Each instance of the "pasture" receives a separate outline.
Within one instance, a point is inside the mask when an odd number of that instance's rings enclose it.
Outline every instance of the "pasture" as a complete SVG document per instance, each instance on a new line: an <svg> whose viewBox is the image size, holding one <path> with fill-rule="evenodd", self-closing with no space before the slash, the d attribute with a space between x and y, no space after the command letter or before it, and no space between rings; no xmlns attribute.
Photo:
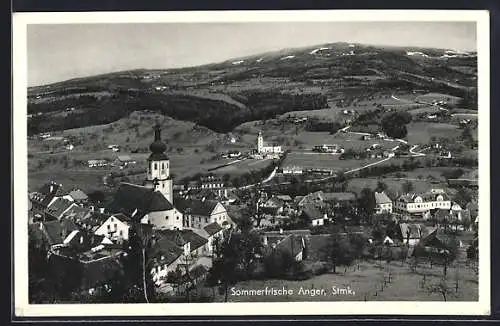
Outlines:
<svg viewBox="0 0 500 326"><path fill-rule="evenodd" d="M388 186L388 189L395 193L399 192L400 194L402 191L402 185L406 178L386 177L377 178L375 177L371 177L367 178L354 178L349 180L347 190L357 193L360 193L363 188L367 187L373 189L377 188L377 183L380 181L384 183ZM431 180L426 180L427 175L422 173L425 179L419 180L416 178L408 177L413 185L414 187L414 192L422 193L427 191L432 188L442 188L447 186L444 182L440 181L437 183L432 183Z"/></svg>
<svg viewBox="0 0 500 326"><path fill-rule="evenodd" d="M420 95L415 98L415 102L416 101L427 103L431 103L435 101L443 101L450 105L456 105L461 99L460 97L456 97L451 95L438 93L429 93L421 95Z"/></svg>
<svg viewBox="0 0 500 326"><path fill-rule="evenodd" d="M338 154L332 154L308 152L290 152L287 156L282 165L283 166L298 166L304 169L330 169L336 171L348 170L358 168L381 160L380 159L350 160L340 160Z"/></svg>
<svg viewBox="0 0 500 326"><path fill-rule="evenodd" d="M361 262L358 267L354 265L346 269L342 267L337 268L338 274L328 273L300 281L274 279L266 280L252 280L239 282L229 290L228 302L290 302L313 301L431 301L443 302L443 296L439 293L432 292L428 289L437 283L442 279L443 267L434 265L432 268L427 264L422 263L412 272L407 262L394 261L388 264L384 262ZM473 269L462 264L458 267L450 267L446 283L448 290L447 301L478 301L478 278ZM236 295L237 291L264 289L268 288L293 290L293 294L280 296L262 295ZM350 287L354 292L350 294L342 293L333 294L332 285L338 289ZM302 292L300 288L312 290L324 290L324 294L312 295ZM223 301L223 295L219 293L215 301ZM458 287L457 292L455 286L458 278ZM392 280L388 282L389 272ZM381 310L382 314L387 312Z"/></svg>
<svg viewBox="0 0 500 326"><path fill-rule="evenodd" d="M431 137L442 137L452 139L460 136L462 132L457 125L450 124L446 123L434 123L418 122L414 122L407 125L408 132L407 139L410 144L426 144L430 142Z"/></svg>
<svg viewBox="0 0 500 326"><path fill-rule="evenodd" d="M248 159L211 171L212 172L218 174L225 174L238 175L260 170L268 166L273 161L270 159Z"/></svg>
<svg viewBox="0 0 500 326"><path fill-rule="evenodd" d="M346 149L350 148L357 150L362 150L367 148L374 144L378 144L387 149L391 149L398 145L398 142L376 139L366 140L362 140L362 134L352 133L339 133L332 135L327 132L307 132L305 131L298 134L295 138L305 149L311 149L315 145L332 144L336 144Z"/></svg>

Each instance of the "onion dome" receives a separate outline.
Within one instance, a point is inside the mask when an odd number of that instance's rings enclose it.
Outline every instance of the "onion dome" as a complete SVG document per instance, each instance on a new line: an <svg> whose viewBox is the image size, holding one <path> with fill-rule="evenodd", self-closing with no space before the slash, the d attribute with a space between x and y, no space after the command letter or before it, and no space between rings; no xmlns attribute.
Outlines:
<svg viewBox="0 0 500 326"><path fill-rule="evenodd" d="M165 143L161 140L161 132L160 125L156 124L154 128L155 134L155 138L153 142L151 144L149 148L151 152L150 160L163 160L168 159L168 158L164 152L166 151L167 147Z"/></svg>

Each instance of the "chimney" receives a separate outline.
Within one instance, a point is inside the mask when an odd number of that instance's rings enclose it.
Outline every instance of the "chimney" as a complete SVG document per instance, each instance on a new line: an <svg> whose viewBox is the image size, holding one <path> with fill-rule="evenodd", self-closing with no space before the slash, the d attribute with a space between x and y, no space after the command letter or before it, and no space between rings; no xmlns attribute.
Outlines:
<svg viewBox="0 0 500 326"><path fill-rule="evenodd" d="M53 192L54 186L52 183L50 186L50 190L49 190L51 194Z"/></svg>
<svg viewBox="0 0 500 326"><path fill-rule="evenodd" d="M42 230L43 230L43 224L40 220L39 225L39 229Z"/></svg>
<svg viewBox="0 0 500 326"><path fill-rule="evenodd" d="M105 208L104 207L100 207L102 208L99 208L99 211L102 215L105 211Z"/></svg>

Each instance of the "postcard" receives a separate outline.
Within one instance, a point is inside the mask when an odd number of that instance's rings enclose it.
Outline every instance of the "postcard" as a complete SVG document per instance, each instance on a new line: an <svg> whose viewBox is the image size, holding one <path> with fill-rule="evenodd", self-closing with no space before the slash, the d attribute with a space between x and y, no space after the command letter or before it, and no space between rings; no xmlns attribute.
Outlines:
<svg viewBox="0 0 500 326"><path fill-rule="evenodd" d="M489 15L488 11L377 10L289 11L13 13L13 127L15 192L14 199L14 307L18 317L153 316L455 315L486 315L490 312L489 73Z"/></svg>

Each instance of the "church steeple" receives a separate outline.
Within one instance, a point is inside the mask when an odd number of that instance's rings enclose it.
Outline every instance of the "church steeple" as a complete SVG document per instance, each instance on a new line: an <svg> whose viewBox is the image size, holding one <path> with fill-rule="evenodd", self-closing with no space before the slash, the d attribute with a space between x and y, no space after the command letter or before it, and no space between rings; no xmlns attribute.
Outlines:
<svg viewBox="0 0 500 326"><path fill-rule="evenodd" d="M149 147L151 152L151 153L148 159L148 166L147 175L145 183L156 191L160 192L172 203L173 198L172 193L172 179L170 175L170 164L168 156L165 153L167 147L161 138L161 129L158 123L154 127L154 140Z"/></svg>
<svg viewBox="0 0 500 326"><path fill-rule="evenodd" d="M165 152L167 147L165 143L161 140L161 128L158 122L154 127L154 133L155 137L149 148L150 148L151 154L149 160L168 160L168 159L167 155L163 152Z"/></svg>

